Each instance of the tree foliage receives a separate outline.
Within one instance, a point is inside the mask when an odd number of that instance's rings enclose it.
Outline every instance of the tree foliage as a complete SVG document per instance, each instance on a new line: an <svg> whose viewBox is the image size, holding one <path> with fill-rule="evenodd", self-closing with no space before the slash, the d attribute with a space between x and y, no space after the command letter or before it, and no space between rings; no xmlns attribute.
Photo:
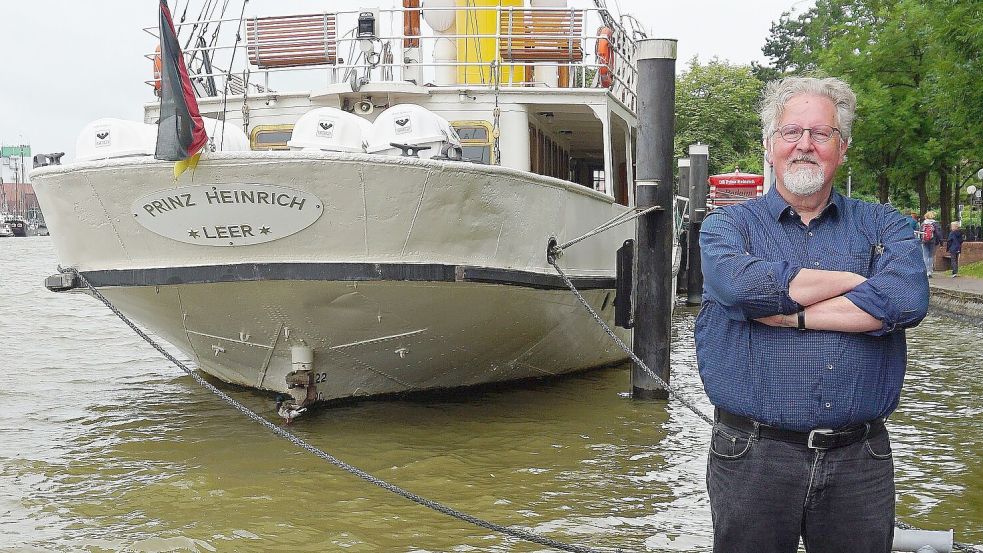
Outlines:
<svg viewBox="0 0 983 553"><path fill-rule="evenodd" d="M689 145L698 143L709 144L709 174L735 171L736 166L746 172L760 172L762 167L761 126L755 108L760 98L762 83L748 66L733 65L715 58L703 66L695 56L689 63L688 67L676 80L676 119L675 156L687 157Z"/></svg>

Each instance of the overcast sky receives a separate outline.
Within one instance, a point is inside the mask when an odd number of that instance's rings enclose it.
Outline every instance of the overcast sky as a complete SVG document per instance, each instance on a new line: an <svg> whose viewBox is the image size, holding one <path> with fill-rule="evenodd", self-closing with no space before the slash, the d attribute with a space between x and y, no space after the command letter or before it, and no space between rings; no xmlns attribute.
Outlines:
<svg viewBox="0 0 983 553"><path fill-rule="evenodd" d="M86 124L103 116L142 121L142 104L153 99L150 87L143 82L151 76L151 62L143 56L154 49L156 39L142 29L157 24L157 0L101 0L94 2L63 0L4 1L0 19L0 141L3 145L30 144L34 153L66 151L66 161L73 159L77 134ZM761 51L771 25L785 10L800 13L813 5L815 0L697 0L677 1L641 0L608 0L608 7L632 14L650 31L650 38L678 38L678 69L682 69L695 54L704 62L715 56L733 63L767 62ZM326 1L250 0L250 12L310 13L325 10L327 6L393 6L393 0ZM238 11L240 4L233 0L229 13ZM570 5L585 6L584 0L575 0Z"/></svg>

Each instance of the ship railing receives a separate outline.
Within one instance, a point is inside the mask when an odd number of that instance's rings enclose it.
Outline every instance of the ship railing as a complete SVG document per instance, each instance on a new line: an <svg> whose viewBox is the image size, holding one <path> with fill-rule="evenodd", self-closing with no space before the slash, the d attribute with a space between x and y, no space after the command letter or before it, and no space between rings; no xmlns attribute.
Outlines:
<svg viewBox="0 0 983 553"><path fill-rule="evenodd" d="M425 9L453 13L455 17L485 18L485 32L444 32L413 36L384 31L401 25L403 14L424 9L378 9L377 32L370 40L355 35L360 10L272 17L304 18L308 25L294 37L280 29L279 34L263 37L256 33L257 21L272 21L265 16L239 19L212 19L179 24L181 42L189 42L180 30L221 25L224 29L235 28L237 33L222 33L223 41L210 45L186 47L184 51L193 81L214 80L216 93L245 91L263 93L277 89L318 88L347 81L357 88L359 81L414 81L421 85L473 90L488 88L601 88L605 70L610 78L609 92L631 110L635 110L637 70L633 59L635 43L625 32L617 32L609 39L596 33L603 24L597 8L455 7ZM291 59L282 57L278 63L262 63L264 49L301 52ZM449 40L453 46L454 60L441 59L434 54L438 47L448 48ZM322 36L312 35L312 20L323 16L326 25ZM405 41L415 41L419 59L406 59ZM609 41L610 62L597 55L600 41ZM326 48L323 55L312 55L308 47L322 39ZM509 22L524 21L521 35L506 26ZM157 36L157 28L146 28L147 33ZM498 68L492 73L492 61Z"/></svg>

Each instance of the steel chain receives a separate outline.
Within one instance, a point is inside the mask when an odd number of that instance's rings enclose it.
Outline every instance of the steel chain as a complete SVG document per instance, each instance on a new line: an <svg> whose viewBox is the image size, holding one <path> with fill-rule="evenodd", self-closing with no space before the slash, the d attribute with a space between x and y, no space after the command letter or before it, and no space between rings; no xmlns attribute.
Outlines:
<svg viewBox="0 0 983 553"><path fill-rule="evenodd" d="M552 257L549 262L559 274L565 283L588 311L594 319L604 330L625 352L639 366L672 396L710 425L714 424L713 420L701 411L691 402L685 398L673 387L666 382L647 366L613 331L598 315L558 265Z"/></svg>
<svg viewBox="0 0 983 553"><path fill-rule="evenodd" d="M273 433L314 455L363 480L433 510L483 528L523 540L560 550L578 553L591 553L620 552L619 549L598 549L562 542L524 530L508 527L485 520L452 508L436 501L425 498L374 476L327 453L282 427L272 423L217 388L168 352L120 311L74 267L66 269L59 267L59 271L72 273L90 292L138 335L170 361L198 383L249 418L263 426Z"/></svg>

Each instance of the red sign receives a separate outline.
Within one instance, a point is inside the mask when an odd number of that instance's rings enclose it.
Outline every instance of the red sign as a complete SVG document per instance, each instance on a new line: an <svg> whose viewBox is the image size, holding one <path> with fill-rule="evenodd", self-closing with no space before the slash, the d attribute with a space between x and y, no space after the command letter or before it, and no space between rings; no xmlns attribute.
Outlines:
<svg viewBox="0 0 983 553"><path fill-rule="evenodd" d="M729 174L722 174L710 176L709 179L711 186L746 186L748 187L763 186L764 182L764 175L741 173L731 173Z"/></svg>
<svg viewBox="0 0 983 553"><path fill-rule="evenodd" d="M714 207L738 203L763 194L764 179L763 175L735 172L710 176L708 180L710 185L709 201L710 207Z"/></svg>

